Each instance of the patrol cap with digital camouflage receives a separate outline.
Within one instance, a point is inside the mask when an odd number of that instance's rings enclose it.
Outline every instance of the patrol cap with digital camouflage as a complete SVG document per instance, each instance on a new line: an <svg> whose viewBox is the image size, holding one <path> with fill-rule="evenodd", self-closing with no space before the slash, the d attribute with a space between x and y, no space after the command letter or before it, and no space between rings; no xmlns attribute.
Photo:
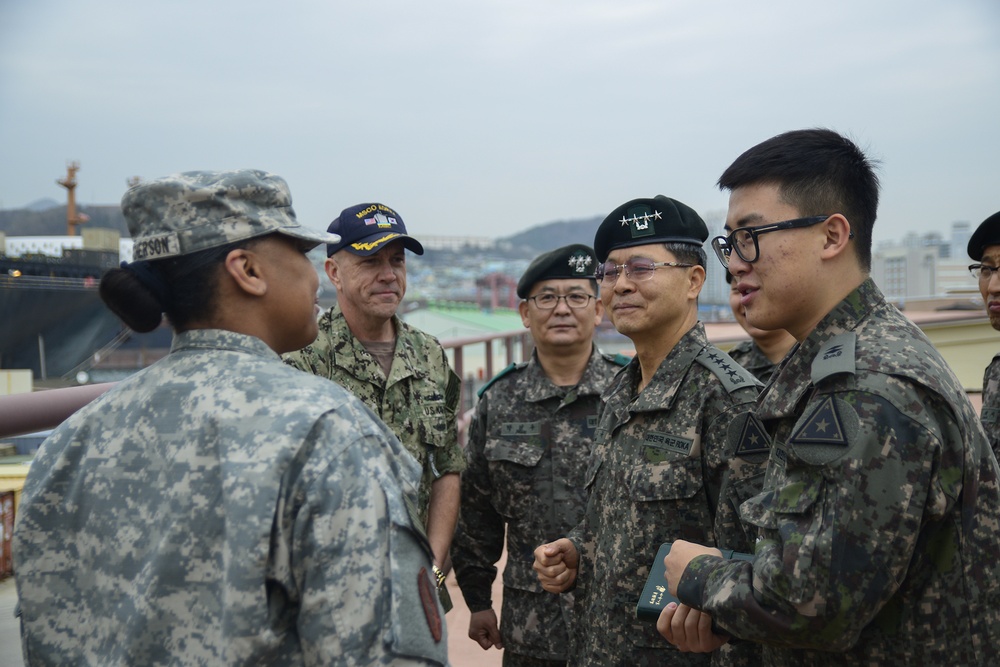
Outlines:
<svg viewBox="0 0 1000 667"><path fill-rule="evenodd" d="M595 271L597 263L593 251L590 247L580 244L571 244L546 253L533 260L520 279L517 285L517 296L523 299L528 297L533 286L542 280L557 279L591 279L596 284Z"/></svg>
<svg viewBox="0 0 1000 667"><path fill-rule="evenodd" d="M618 248L657 243L684 243L701 247L708 238L708 229L701 217L692 209L681 202L662 195L651 198L634 199L618 207L605 218L596 232L594 247L598 262L605 262L610 252Z"/></svg>
<svg viewBox="0 0 1000 667"><path fill-rule="evenodd" d="M970 258L976 261L980 261L987 247L993 245L1000 245L1000 212L997 212L985 219L977 228L970 238L967 249Z"/></svg>
<svg viewBox="0 0 1000 667"><path fill-rule="evenodd" d="M233 171L191 171L144 182L129 189L123 196L121 206L134 243L133 256L134 261L151 260L179 256L273 233L278 233L304 242L312 247L325 243L337 243L338 235L308 229L298 223L291 205L291 197L287 183L279 176L261 170L237 170Z"/></svg>

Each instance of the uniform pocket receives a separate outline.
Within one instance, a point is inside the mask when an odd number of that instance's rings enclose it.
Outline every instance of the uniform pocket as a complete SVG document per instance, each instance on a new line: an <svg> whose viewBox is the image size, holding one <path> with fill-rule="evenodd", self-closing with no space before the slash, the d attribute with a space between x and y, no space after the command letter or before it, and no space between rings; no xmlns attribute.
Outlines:
<svg viewBox="0 0 1000 667"><path fill-rule="evenodd" d="M760 571L776 573L766 583L782 598L794 604L800 604L812 599L818 589L818 581L829 565L828 558L826 563L815 563L817 554L828 547L820 543L823 521L822 499L824 486L822 479L802 481L787 481L780 488L762 493L744 502L739 509L743 520L757 527L762 540L756 550ZM796 574L789 577L786 572Z"/></svg>
<svg viewBox="0 0 1000 667"><path fill-rule="evenodd" d="M680 500L694 497L704 486L700 459L682 459L660 463L635 466L631 472L629 483L631 498L636 501Z"/></svg>
<svg viewBox="0 0 1000 667"><path fill-rule="evenodd" d="M538 499L535 488L538 483L536 469L544 453L542 447L529 443L493 438L486 441L484 445L484 456L488 462L492 493L492 501L498 512L509 522L516 522L538 510Z"/></svg>
<svg viewBox="0 0 1000 667"><path fill-rule="evenodd" d="M484 457L491 462L507 462L527 467L533 467L537 465L543 454L543 448L529 443L498 439L488 439L484 447Z"/></svg>

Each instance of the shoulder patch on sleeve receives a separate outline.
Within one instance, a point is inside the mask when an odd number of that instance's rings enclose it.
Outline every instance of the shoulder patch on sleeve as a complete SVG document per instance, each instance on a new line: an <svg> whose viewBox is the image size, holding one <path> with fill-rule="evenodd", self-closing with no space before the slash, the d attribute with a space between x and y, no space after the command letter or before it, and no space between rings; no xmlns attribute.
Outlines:
<svg viewBox="0 0 1000 667"><path fill-rule="evenodd" d="M750 386L759 388L763 386L761 382L748 371L738 364L724 352L710 345L703 348L697 356L696 360L715 374L729 393Z"/></svg>
<svg viewBox="0 0 1000 667"><path fill-rule="evenodd" d="M515 370L522 368L527 365L527 361L520 363L512 363L497 373L488 381L483 385L477 393L477 397L481 397L489 387L501 378Z"/></svg>
<svg viewBox="0 0 1000 667"><path fill-rule="evenodd" d="M811 370L811 382L815 385L821 380L832 375L843 373L855 374L856 368L856 359L855 355L856 341L856 334L852 330L835 336L824 344L818 352L812 363Z"/></svg>
<svg viewBox="0 0 1000 667"><path fill-rule="evenodd" d="M622 367L626 366L632 361L632 357L621 353L613 354L602 353L603 359Z"/></svg>

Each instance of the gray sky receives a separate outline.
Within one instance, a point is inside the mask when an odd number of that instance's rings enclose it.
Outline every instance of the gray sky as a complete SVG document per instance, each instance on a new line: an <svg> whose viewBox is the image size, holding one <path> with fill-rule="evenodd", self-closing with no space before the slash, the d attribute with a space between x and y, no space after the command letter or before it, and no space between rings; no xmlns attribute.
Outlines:
<svg viewBox="0 0 1000 667"><path fill-rule="evenodd" d="M503 236L549 221L603 215L628 199L661 193L683 200L714 222L728 201L713 183L740 152L780 131L821 125L846 133L882 162L883 194L875 240L948 228L955 219L977 223L1000 208L1000 7L998 0L841 0L837 2L713 0L394 0L345 3L337 0L0 0L0 208L18 208L44 196L61 200L65 161L80 160L78 198L85 203L117 204L131 175L152 178L190 169L262 168L287 178L300 220L321 229L345 206L375 199L398 209L412 233Z"/></svg>

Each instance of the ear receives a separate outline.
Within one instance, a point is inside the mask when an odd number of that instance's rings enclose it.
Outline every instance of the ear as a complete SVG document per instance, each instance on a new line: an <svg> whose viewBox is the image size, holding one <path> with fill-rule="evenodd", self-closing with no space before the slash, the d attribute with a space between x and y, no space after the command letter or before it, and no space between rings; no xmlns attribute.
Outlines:
<svg viewBox="0 0 1000 667"><path fill-rule="evenodd" d="M324 269L327 276L338 292L342 291L339 276L339 266L336 260L332 257L328 257L324 263Z"/></svg>
<svg viewBox="0 0 1000 667"><path fill-rule="evenodd" d="M843 215L838 213L831 216L823 223L822 230L824 234L823 243L823 247L820 255L822 259L832 259L843 253L848 248L852 233L850 223Z"/></svg>
<svg viewBox="0 0 1000 667"><path fill-rule="evenodd" d="M689 282L689 290L688 297L693 300L697 299L704 285L706 274L705 268L699 265L697 265L690 268L688 276Z"/></svg>
<svg viewBox="0 0 1000 667"><path fill-rule="evenodd" d="M603 303L599 295L594 298L596 299L595 308L595 324L599 325L603 319L604 313L604 308Z"/></svg>
<svg viewBox="0 0 1000 667"><path fill-rule="evenodd" d="M522 300L518 306L519 313L521 317L522 323L525 328L530 328L530 322L528 318L528 312L529 304L527 300Z"/></svg>
<svg viewBox="0 0 1000 667"><path fill-rule="evenodd" d="M249 295L256 296L263 296L267 290L267 284L263 274L260 258L252 251L245 249L237 249L231 251L224 260L225 271L233 280L238 288Z"/></svg>

